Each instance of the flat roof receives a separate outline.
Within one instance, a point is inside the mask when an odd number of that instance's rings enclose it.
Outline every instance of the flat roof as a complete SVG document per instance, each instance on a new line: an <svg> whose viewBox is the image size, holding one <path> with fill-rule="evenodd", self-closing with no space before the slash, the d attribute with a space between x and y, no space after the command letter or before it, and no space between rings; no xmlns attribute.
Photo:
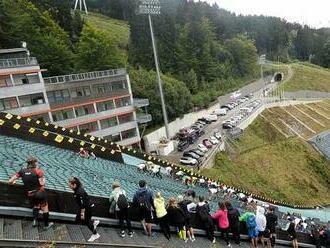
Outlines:
<svg viewBox="0 0 330 248"><path fill-rule="evenodd" d="M26 52L27 54L28 50L27 48L12 48L10 49L0 49L0 54L4 54L17 53Z"/></svg>

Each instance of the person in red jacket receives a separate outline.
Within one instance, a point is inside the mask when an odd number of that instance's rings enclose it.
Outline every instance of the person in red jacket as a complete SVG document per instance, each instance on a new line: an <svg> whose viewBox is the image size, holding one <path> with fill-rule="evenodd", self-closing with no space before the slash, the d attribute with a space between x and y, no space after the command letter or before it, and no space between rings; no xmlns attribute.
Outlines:
<svg viewBox="0 0 330 248"><path fill-rule="evenodd" d="M219 206L218 212L211 214L212 219L216 219L218 222L218 226L221 232L222 238L224 238L225 241L228 247L232 246L231 245L229 241L229 227L228 212L227 210L224 202L219 202L218 206Z"/></svg>
<svg viewBox="0 0 330 248"><path fill-rule="evenodd" d="M33 206L33 227L37 227L37 220L40 208L43 211L44 229L48 229L55 224L49 221L49 212L47 198L47 194L45 190L45 178L42 170L37 168L37 159L33 157L29 157L26 161L28 167L23 168L14 175L9 179L9 184L14 185L19 178L22 179L28 198Z"/></svg>

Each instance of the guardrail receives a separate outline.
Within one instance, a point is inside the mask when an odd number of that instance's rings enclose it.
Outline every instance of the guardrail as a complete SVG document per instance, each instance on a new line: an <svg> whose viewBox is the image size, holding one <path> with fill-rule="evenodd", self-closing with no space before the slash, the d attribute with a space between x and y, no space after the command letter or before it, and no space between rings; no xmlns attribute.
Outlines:
<svg viewBox="0 0 330 248"><path fill-rule="evenodd" d="M152 116L149 114L137 114L137 121L140 125L141 124L147 123L152 121Z"/></svg>
<svg viewBox="0 0 330 248"><path fill-rule="evenodd" d="M63 75L59 76L49 77L44 78L44 82L47 84L61 83L77 81L80 81L93 79L106 77L120 75L125 75L126 73L126 69L121 68L119 69L115 69L100 71L89 72L76 74Z"/></svg>
<svg viewBox="0 0 330 248"><path fill-rule="evenodd" d="M137 108L149 106L149 99L145 99L135 98L133 100L134 107L138 107Z"/></svg>
<svg viewBox="0 0 330 248"><path fill-rule="evenodd" d="M31 66L38 65L37 59L34 57L29 57L25 58L18 58L4 59L0 59L0 69L9 68L21 67L26 66Z"/></svg>

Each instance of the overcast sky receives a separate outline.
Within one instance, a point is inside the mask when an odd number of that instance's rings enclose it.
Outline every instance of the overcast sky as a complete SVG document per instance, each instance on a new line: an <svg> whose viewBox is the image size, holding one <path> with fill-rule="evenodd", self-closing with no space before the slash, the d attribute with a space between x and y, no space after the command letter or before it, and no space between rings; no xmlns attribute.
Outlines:
<svg viewBox="0 0 330 248"><path fill-rule="evenodd" d="M282 17L291 22L297 22L301 24L306 24L312 27L330 27L330 0L204 0L207 2L212 3L216 2L220 7L236 13L245 15L252 14Z"/></svg>

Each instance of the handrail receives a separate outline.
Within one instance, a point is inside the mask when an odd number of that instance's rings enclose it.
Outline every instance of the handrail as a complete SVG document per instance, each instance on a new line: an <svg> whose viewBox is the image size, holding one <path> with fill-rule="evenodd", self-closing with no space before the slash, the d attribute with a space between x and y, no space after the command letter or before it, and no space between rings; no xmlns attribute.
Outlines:
<svg viewBox="0 0 330 248"><path fill-rule="evenodd" d="M0 68L7 68L20 67L25 66L38 65L37 59L34 57L27 57L25 58L16 58L4 59L0 59Z"/></svg>

